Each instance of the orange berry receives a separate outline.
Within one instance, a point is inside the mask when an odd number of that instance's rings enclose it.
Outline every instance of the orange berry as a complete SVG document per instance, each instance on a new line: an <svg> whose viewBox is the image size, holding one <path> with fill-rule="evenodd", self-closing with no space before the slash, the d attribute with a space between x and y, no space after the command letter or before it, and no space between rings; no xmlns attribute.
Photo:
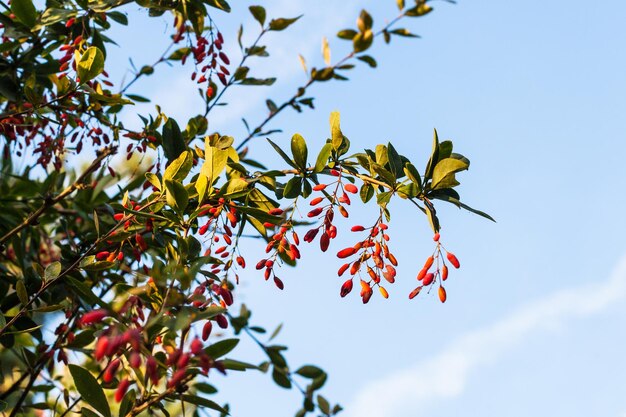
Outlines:
<svg viewBox="0 0 626 417"><path fill-rule="evenodd" d="M355 254L357 251L358 250L353 247L350 247L343 249L337 253L337 257L342 258L342 259L345 258L349 257Z"/></svg>
<svg viewBox="0 0 626 417"><path fill-rule="evenodd" d="M438 294L439 298L442 303L445 303L447 296L446 291L443 286L440 286L438 290Z"/></svg>
<svg viewBox="0 0 626 417"><path fill-rule="evenodd" d="M460 263L458 259L453 253L449 252L448 252L446 256L450 263L456 268L460 268Z"/></svg>

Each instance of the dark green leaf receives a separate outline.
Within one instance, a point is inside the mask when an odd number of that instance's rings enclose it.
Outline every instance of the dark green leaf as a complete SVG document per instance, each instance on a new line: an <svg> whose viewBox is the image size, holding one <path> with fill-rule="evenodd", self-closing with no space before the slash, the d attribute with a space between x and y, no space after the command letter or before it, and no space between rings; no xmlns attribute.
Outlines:
<svg viewBox="0 0 626 417"><path fill-rule="evenodd" d="M295 373L306 378L313 379L314 379L322 375L324 372L322 369L316 366L312 365L305 365L296 370Z"/></svg>
<svg viewBox="0 0 626 417"><path fill-rule="evenodd" d="M232 351L236 347L239 342L239 339L231 338L232 339L227 339L219 341L211 345L204 349L204 352L212 358L216 359L225 355Z"/></svg>
<svg viewBox="0 0 626 417"><path fill-rule="evenodd" d="M357 34L358 32L354 30L350 29L346 29L338 32L337 35L340 39L348 40L352 40Z"/></svg>
<svg viewBox="0 0 626 417"><path fill-rule="evenodd" d="M276 144L268 138L267 139L267 140L278 154L291 166L294 168L298 168L294 161L292 161L286 153Z"/></svg>
<svg viewBox="0 0 626 417"><path fill-rule="evenodd" d="M264 26L266 17L266 13L265 9L261 6L250 6L249 9L254 18L259 22L262 27Z"/></svg>
<svg viewBox="0 0 626 417"><path fill-rule="evenodd" d="M176 181L171 181L167 180L164 182L166 191L166 200L168 205L173 208L179 213L182 213L188 205L189 199L188 193L185 188L180 182Z"/></svg>
<svg viewBox="0 0 626 417"><path fill-rule="evenodd" d="M269 30L276 31L281 31L285 29L298 20L301 16L297 16L299 17L291 18L280 18L271 20L269 24Z"/></svg>
<svg viewBox="0 0 626 417"><path fill-rule="evenodd" d="M370 67L375 68L377 67L377 63L375 59L372 57L368 55L361 55L356 58L368 64Z"/></svg>
<svg viewBox="0 0 626 417"><path fill-rule="evenodd" d="M180 398L184 401L195 405L212 409L221 412L219 413L229 414L227 410L226 410L218 404L210 400L199 396L187 394L183 394Z"/></svg>
<svg viewBox="0 0 626 417"><path fill-rule="evenodd" d="M283 198L293 199L297 197L301 194L302 190L302 177L294 177L289 180L285 186L283 194Z"/></svg>
<svg viewBox="0 0 626 417"><path fill-rule="evenodd" d="M186 145L180 129L175 119L169 118L163 127L162 134L163 150L168 161L172 161L178 157L187 147Z"/></svg>
<svg viewBox="0 0 626 417"><path fill-rule="evenodd" d="M32 0L11 0L11 11L19 21L30 28L31 28L35 25L37 18L37 10L33 4Z"/></svg>
<svg viewBox="0 0 626 417"><path fill-rule="evenodd" d="M272 377L276 384L283 388L290 389L292 385L291 382L285 374L285 373L281 371L276 367L275 366L272 373Z"/></svg>
<svg viewBox="0 0 626 417"><path fill-rule="evenodd" d="M77 389L83 400L99 412L106 417L111 417L111 411L106 397L100 385L92 374L87 370L79 366L70 363L69 369Z"/></svg>
<svg viewBox="0 0 626 417"><path fill-rule="evenodd" d="M317 158L315 166L313 172L318 173L322 171L326 166L330 157L332 150L332 143L326 143L322 148Z"/></svg>

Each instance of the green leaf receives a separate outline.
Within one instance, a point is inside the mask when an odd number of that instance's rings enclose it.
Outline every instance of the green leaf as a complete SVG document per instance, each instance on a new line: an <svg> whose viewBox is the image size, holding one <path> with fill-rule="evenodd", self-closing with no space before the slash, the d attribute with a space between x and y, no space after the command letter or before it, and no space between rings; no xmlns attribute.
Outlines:
<svg viewBox="0 0 626 417"><path fill-rule="evenodd" d="M286 153L276 144L268 138L267 139L267 140L277 153L282 157L285 162L294 168L298 168L294 161L292 161Z"/></svg>
<svg viewBox="0 0 626 417"><path fill-rule="evenodd" d="M352 40L357 34L358 32L352 29L346 29L338 32L337 35L340 39L348 40Z"/></svg>
<svg viewBox="0 0 626 417"><path fill-rule="evenodd" d="M211 145L208 136L205 140L205 161L202 166L201 171L201 175L206 176L208 182L208 186L211 187L218 176L220 176L226 167L228 159L228 151L225 149L220 149Z"/></svg>
<svg viewBox="0 0 626 417"><path fill-rule="evenodd" d="M198 406L212 409L224 414L229 415L228 411L215 402L205 398L195 395L187 394L183 394L180 398L184 401Z"/></svg>
<svg viewBox="0 0 626 417"><path fill-rule="evenodd" d="M157 175L153 173L148 172L144 174L146 178L150 183L150 184L157 188L160 191L162 191L162 185L160 180Z"/></svg>
<svg viewBox="0 0 626 417"><path fill-rule="evenodd" d="M101 416L90 409L84 407L82 408L81 409L81 416L86 417L99 417Z"/></svg>
<svg viewBox="0 0 626 417"><path fill-rule="evenodd" d="M294 177L289 180L285 186L283 193L283 198L294 199L300 195L302 191L302 177Z"/></svg>
<svg viewBox="0 0 626 417"><path fill-rule="evenodd" d="M77 365L70 364L69 369L77 389L83 400L99 412L106 417L111 417L111 411L106 397L101 386L89 371Z"/></svg>
<svg viewBox="0 0 626 417"><path fill-rule="evenodd" d="M225 355L232 351L236 347L240 340L235 338L225 339L217 342L211 345L204 349L204 352L212 358L216 359Z"/></svg>
<svg viewBox="0 0 626 417"><path fill-rule="evenodd" d="M317 158L313 172L318 173L322 171L326 166L331 154L332 150L332 143L326 143L322 148Z"/></svg>
<svg viewBox="0 0 626 417"><path fill-rule="evenodd" d="M292 386L291 382L285 374L285 373L280 370L275 366L272 373L272 378L276 384L283 388L290 389Z"/></svg>
<svg viewBox="0 0 626 417"><path fill-rule="evenodd" d="M330 404L323 396L319 395L317 397L318 405L319 409L325 414L327 415L331 415Z"/></svg>
<svg viewBox="0 0 626 417"><path fill-rule="evenodd" d="M125 417L132 408L134 404L134 402L136 398L136 393L134 389L132 389L127 392L123 398L121 404L120 402L119 414L118 412L119 417Z"/></svg>
<svg viewBox="0 0 626 417"><path fill-rule="evenodd" d="M181 181L185 179L192 167L193 163L193 154L189 151L184 151L173 161L168 165L164 173L163 178L164 181Z"/></svg>
<svg viewBox="0 0 626 417"><path fill-rule="evenodd" d="M60 262L56 261L48 265L45 270L44 275L44 280L48 281L56 278L60 275L62 267Z"/></svg>
<svg viewBox="0 0 626 417"><path fill-rule="evenodd" d="M304 172L306 169L308 154L307 146L305 141L303 137L299 134L293 134L291 141L291 149L294 159L294 161L300 170Z"/></svg>
<svg viewBox="0 0 626 417"><path fill-rule="evenodd" d="M418 187L419 192L423 191L422 190L421 177L419 173L415 167L410 163L406 163L404 168L404 172L409 179Z"/></svg>
<svg viewBox="0 0 626 417"><path fill-rule="evenodd" d="M294 372L297 374L306 378L310 379L314 379L322 375L324 372L322 369L316 366L312 365L304 365Z"/></svg>
<svg viewBox="0 0 626 417"><path fill-rule="evenodd" d="M340 113L336 111L333 111L330 116L331 136L331 140L332 146L334 150L338 150L341 146L343 142L344 137L340 128Z"/></svg>
<svg viewBox="0 0 626 417"><path fill-rule="evenodd" d="M433 205L426 200L425 199L426 212L429 222L430 226L434 233L438 233L440 228L439 221L436 215L436 212Z"/></svg>
<svg viewBox="0 0 626 417"><path fill-rule="evenodd" d="M433 142L431 154L424 173L424 181L426 182L432 178L432 172L434 167L438 160L439 150L439 143L437 131L438 130L434 129Z"/></svg>
<svg viewBox="0 0 626 417"><path fill-rule="evenodd" d="M231 8L229 4L224 0L205 0L204 2L208 5L215 8L222 10L226 12L230 12Z"/></svg>
<svg viewBox="0 0 626 417"><path fill-rule="evenodd" d="M377 66L377 61L372 57L368 55L361 55L356 58L366 63L372 68L376 68Z"/></svg>
<svg viewBox="0 0 626 417"><path fill-rule="evenodd" d="M372 185L368 183L364 183L360 190L360 194L361 200L365 203L367 203L374 195L374 189Z"/></svg>
<svg viewBox="0 0 626 417"><path fill-rule="evenodd" d="M168 161L171 161L177 158L187 147L180 129L175 119L169 118L162 128L162 142L165 155Z"/></svg>
<svg viewBox="0 0 626 417"><path fill-rule="evenodd" d="M468 169L468 165L465 161L453 158L445 158L437 163L433 171L431 189L446 188L451 188L458 185L454 174L457 172Z"/></svg>
<svg viewBox="0 0 626 417"><path fill-rule="evenodd" d="M377 204L382 207L384 208L389 202L392 196L392 192L387 191L389 192L382 192L377 195Z"/></svg>
<svg viewBox="0 0 626 417"><path fill-rule="evenodd" d="M254 18L258 21L262 28L264 26L266 17L266 13L265 9L261 6L250 6L249 9Z"/></svg>
<svg viewBox="0 0 626 417"><path fill-rule="evenodd" d="M178 213L182 213L188 205L189 199L188 193L183 185L179 181L175 181L165 180L166 196L166 201L169 206L174 208Z"/></svg>
<svg viewBox="0 0 626 417"><path fill-rule="evenodd" d="M271 20L269 24L269 30L274 31L281 31L285 29L297 21L302 15L299 16L294 18L280 18Z"/></svg>
<svg viewBox="0 0 626 417"><path fill-rule="evenodd" d="M353 42L353 48L355 53L359 53L364 51L368 49L373 44L374 36L372 31L373 30L369 29L365 31L360 33L359 33L354 37Z"/></svg>
<svg viewBox="0 0 626 417"><path fill-rule="evenodd" d="M93 79L101 73L104 69L105 58L102 52L96 46L91 46L82 54L77 64L77 73L82 84L83 84Z"/></svg>
<svg viewBox="0 0 626 417"><path fill-rule="evenodd" d="M37 18L37 10L33 4L32 0L13 0L11 3L11 11L19 21L30 28L31 28L35 25Z"/></svg>
<svg viewBox="0 0 626 417"><path fill-rule="evenodd" d="M273 332L268 340L268 342L274 339L280 332L282 329L283 325L282 323L277 326L277 327Z"/></svg>
<svg viewBox="0 0 626 417"><path fill-rule="evenodd" d="M89 286L84 283L79 281L72 277L67 276L64 280L80 297L88 303L94 305L98 305L103 308L109 309L111 307L108 304L94 294Z"/></svg>
<svg viewBox="0 0 626 417"><path fill-rule="evenodd" d="M402 178L404 175L403 164L402 159L395 149L391 143L388 143L387 148L387 153L389 166L390 170L396 178Z"/></svg>
<svg viewBox="0 0 626 417"><path fill-rule="evenodd" d="M16 290L18 298L23 306L25 306L28 304L29 298L26 287L25 288L24 280L20 278L16 282Z"/></svg>
<svg viewBox="0 0 626 417"><path fill-rule="evenodd" d="M365 10L363 9L360 14L359 18L357 20L357 26L360 32L364 32L371 29L373 24L373 19L369 13Z"/></svg>
<svg viewBox="0 0 626 417"><path fill-rule="evenodd" d="M263 86L261 85L269 86L274 84L276 80L276 78L272 78L274 77L263 79L253 78L248 78L241 80L239 84L242 85Z"/></svg>

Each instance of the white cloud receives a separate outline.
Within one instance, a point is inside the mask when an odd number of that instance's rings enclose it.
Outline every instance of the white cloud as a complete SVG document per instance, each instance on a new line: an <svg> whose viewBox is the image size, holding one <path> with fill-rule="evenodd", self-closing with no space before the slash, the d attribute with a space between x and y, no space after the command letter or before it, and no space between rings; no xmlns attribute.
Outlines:
<svg viewBox="0 0 626 417"><path fill-rule="evenodd" d="M561 325L568 320L578 317L588 316L607 308L626 297L626 255L620 261L608 280L602 283L562 290L524 306L512 314L489 326L469 333L456 340L438 354L407 369L393 373L386 377L363 387L346 409L346 417L390 417L405 413L415 415L426 409L427 404L454 397L462 393L472 372L481 366L493 362L531 333L544 328Z"/></svg>

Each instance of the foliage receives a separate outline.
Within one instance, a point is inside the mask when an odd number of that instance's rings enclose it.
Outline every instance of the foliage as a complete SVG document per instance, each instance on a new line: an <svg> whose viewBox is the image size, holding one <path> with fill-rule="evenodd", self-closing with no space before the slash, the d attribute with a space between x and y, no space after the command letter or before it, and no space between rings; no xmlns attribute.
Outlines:
<svg viewBox="0 0 626 417"><path fill-rule="evenodd" d="M386 43L397 37L416 37L407 29L398 27L398 22L428 14L433 8L424 0L409 5L397 0L399 16L376 30L373 17L363 9L354 28L342 29L336 36L352 43L352 51L332 65L328 40L323 41L323 66L310 68L301 59L309 80L280 105L268 98L266 118L254 127L245 121L249 135L237 139L208 129L208 117L233 87L271 86L277 79L255 77L249 61L270 56L264 41L266 33L286 30L300 18L270 18L261 5L248 8L258 25L256 41L244 47L241 35L224 37L212 15L231 10L226 0L48 0L40 11L31 0L12 0L0 15L4 38L0 50L0 133L4 152L0 168L0 362L0 408L6 416L35 415L49 409L49 415L128 416L208 411L208 415L227 415L230 408L207 398L217 391L209 374L253 370L268 373L278 386L298 389L304 398L298 417L312 412L331 417L342 409L318 394L328 375L313 364L292 369L284 354L287 347L272 343L280 328L263 343L264 329L251 323L251 311L243 303L233 307L239 277L246 269L247 259L263 258L250 265L282 291L284 278L277 275L279 265L297 266L301 231L305 242L317 242L324 253L338 233L334 215L348 217L352 197L375 209L377 218L369 225L356 225L350 230L359 236L354 245L338 251L337 257L347 260L337 275L348 275L339 292L346 297L358 280L362 301L367 304L376 288L387 299L386 285L395 282L397 261L389 245L390 200L405 199L425 215L434 232L435 250L417 276L420 284L408 297L414 298L422 288L436 286L443 303L449 264L458 269L460 261L441 246L435 200L442 200L490 219L460 201L456 174L469 168L469 159L453 151L452 141L440 141L435 131L431 155L422 171L390 143L355 152L341 129L339 112L330 114L330 138L316 145L294 133L289 144L267 138L285 164L270 169L252 158L251 140L274 136L281 131L267 126L289 107L299 112L315 106L309 91L314 84L344 79L357 63L376 68L377 61L369 52L380 38ZM153 65L142 66L125 85L114 85L107 72L106 48L114 42L105 33L114 25L129 25L127 11L132 3L148 10L151 16L174 17L170 46ZM197 68L190 79L201 88L205 108L185 122L166 116L157 105L155 113L142 115L143 127L137 130L124 126L118 116L132 105L151 99L128 92L138 79L152 75L161 64L185 65L188 60ZM254 339L268 358L260 364L248 364L232 358L242 333ZM240 240L258 237L266 242L265 254L240 253ZM232 62L224 47L237 40L242 55L238 64ZM119 154L127 159L131 168L116 173L111 162ZM92 160L87 167L77 167L81 152ZM306 219L296 215L308 205Z"/></svg>

